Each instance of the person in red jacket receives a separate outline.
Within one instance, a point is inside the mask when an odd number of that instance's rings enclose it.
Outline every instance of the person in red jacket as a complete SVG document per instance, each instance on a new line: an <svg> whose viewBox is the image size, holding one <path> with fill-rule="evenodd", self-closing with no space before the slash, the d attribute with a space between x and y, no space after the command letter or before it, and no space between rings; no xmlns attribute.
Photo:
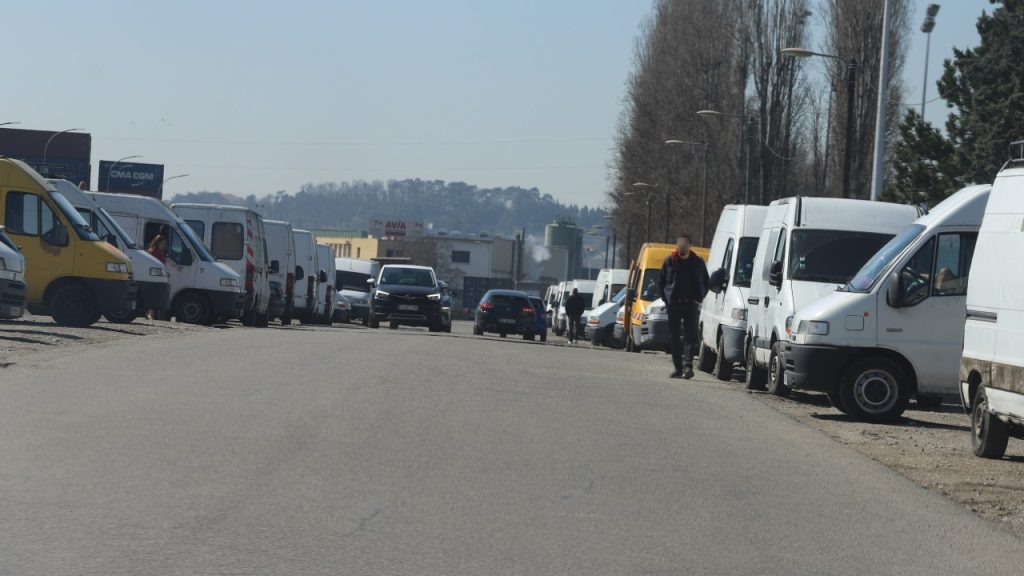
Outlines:
<svg viewBox="0 0 1024 576"><path fill-rule="evenodd" d="M658 285L668 314L672 357L675 368L670 377L690 379L694 375L692 366L698 343L698 328L700 304L708 292L709 275L703 259L691 251L692 241L688 234L682 234L677 240L676 250L664 261Z"/></svg>

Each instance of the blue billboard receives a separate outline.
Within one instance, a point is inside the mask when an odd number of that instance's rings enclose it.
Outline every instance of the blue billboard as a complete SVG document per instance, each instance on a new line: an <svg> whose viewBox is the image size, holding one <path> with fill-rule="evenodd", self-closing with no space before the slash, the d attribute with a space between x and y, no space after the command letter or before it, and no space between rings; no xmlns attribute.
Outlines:
<svg viewBox="0 0 1024 576"><path fill-rule="evenodd" d="M100 161L98 175L97 190L105 192L139 194L160 199L162 195L162 186L164 179L164 165L127 162Z"/></svg>

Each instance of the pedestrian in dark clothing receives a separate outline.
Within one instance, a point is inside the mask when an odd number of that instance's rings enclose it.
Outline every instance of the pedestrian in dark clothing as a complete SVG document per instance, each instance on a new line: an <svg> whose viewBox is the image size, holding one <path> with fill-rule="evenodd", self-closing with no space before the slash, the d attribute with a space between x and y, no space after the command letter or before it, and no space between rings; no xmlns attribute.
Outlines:
<svg viewBox="0 0 1024 576"><path fill-rule="evenodd" d="M586 303L583 296L579 292L577 288L573 288L572 293L566 301L565 305L568 327L568 338L570 343L574 343L578 342L580 326L580 319L586 307Z"/></svg>
<svg viewBox="0 0 1024 576"><path fill-rule="evenodd" d="M660 290L668 315L672 358L675 368L670 378L693 378L692 364L698 342L698 331L697 327L700 305L708 291L709 277L704 260L691 251L691 238L685 234L677 238L677 248L663 263L659 285Z"/></svg>

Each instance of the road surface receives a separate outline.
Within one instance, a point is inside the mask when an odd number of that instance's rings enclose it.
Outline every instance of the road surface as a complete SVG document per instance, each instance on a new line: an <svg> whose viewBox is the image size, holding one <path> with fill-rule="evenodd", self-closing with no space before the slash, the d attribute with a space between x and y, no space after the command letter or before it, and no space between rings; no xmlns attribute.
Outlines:
<svg viewBox="0 0 1024 576"><path fill-rule="evenodd" d="M74 350L41 365L0 369L0 574L234 574L585 575L1012 574L1024 564L1024 546L1008 533L770 408L735 385L666 379L670 366L664 355L634 354L470 336L462 324L454 335L355 328L242 329L130 339L104 348Z"/></svg>

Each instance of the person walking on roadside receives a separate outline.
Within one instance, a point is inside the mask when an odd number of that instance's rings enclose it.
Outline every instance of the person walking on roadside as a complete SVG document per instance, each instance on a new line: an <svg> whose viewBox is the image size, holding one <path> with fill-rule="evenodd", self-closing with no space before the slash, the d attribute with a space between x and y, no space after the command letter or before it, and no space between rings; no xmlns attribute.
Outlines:
<svg viewBox="0 0 1024 576"><path fill-rule="evenodd" d="M573 288L572 293L566 301L565 305L568 327L568 335L569 343L573 344L578 342L581 316L585 310L586 304L583 297L579 292L577 288Z"/></svg>
<svg viewBox="0 0 1024 576"><path fill-rule="evenodd" d="M670 377L690 379L694 375L692 367L698 341L698 331L697 327L700 305L708 291L709 275L704 260L692 252L692 240L688 234L682 234L677 240L676 250L664 260L659 281L660 292L668 313L672 359L675 368Z"/></svg>

